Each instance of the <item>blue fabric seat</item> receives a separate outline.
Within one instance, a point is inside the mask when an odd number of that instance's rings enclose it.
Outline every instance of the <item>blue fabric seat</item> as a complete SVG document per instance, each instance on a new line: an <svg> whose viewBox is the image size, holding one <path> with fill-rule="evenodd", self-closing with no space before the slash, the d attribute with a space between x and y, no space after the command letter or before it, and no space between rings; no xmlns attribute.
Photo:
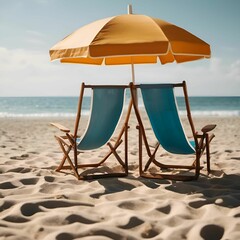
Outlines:
<svg viewBox="0 0 240 240"><path fill-rule="evenodd" d="M207 157L207 168L210 173L210 161L209 144L215 135L208 135L208 132L214 129L217 125L208 125L203 128L201 134L196 133L192 119L191 114L189 100L188 100L186 83L184 82L178 84L145 84L135 85L131 84L131 92L135 111L139 125L139 171L141 176L153 178L165 178L177 180L188 180L197 179L201 168L200 163L200 159L206 147ZM156 160L156 154L159 147L160 146L171 154L194 154L195 158L192 165L176 165L164 164ZM158 143L153 152L151 152L148 142L144 126L140 112L137 105L137 99L135 99L136 94L134 92L138 89L140 89L145 109ZM177 103L174 91L175 87L181 87L183 90L186 106L188 120L191 128L194 140L189 140L186 136L179 116ZM161 169L186 169L190 170L194 169L195 171L193 175L171 174L165 174L161 172L157 174L147 173L146 172L152 162ZM143 165L142 155L142 141L143 141L149 158L143 170L142 163Z"/></svg>
<svg viewBox="0 0 240 240"><path fill-rule="evenodd" d="M87 129L76 147L80 150L91 150L96 149L106 144L111 137L120 119L121 114L123 109L124 99L124 94L125 88L107 87L109 88L98 87L93 88L91 108L91 113L90 118Z"/></svg>
<svg viewBox="0 0 240 240"><path fill-rule="evenodd" d="M73 134L66 128L59 124L53 123L51 124L67 134L63 137L59 136L55 136L63 152L63 158L57 169L59 172L63 169L72 169L77 179L88 179L106 177L112 177L114 176L119 177L126 176L128 173L127 135L128 127L128 122L132 105L132 102L129 103L128 111L116 141L112 144L110 140L116 129L121 118L124 107L125 91L129 86L123 85L85 85L83 82L79 99L78 110L75 125L75 129ZM102 165L111 155L114 155L117 160L124 170L121 172L114 172L98 174L85 174L83 173L79 174L78 170L81 168L96 168ZM92 90L91 101L91 107L89 120L85 131L79 138L78 134L78 130L81 114L82 103L84 92L86 88L90 88ZM94 163L81 164L81 160L79 160L82 152L98 149L106 145L111 149L100 162ZM125 142L124 147L124 160L122 160L116 150L120 146L122 142ZM73 150L74 154L73 161L69 154ZM66 160L69 164L69 166L65 165Z"/></svg>
<svg viewBox="0 0 240 240"><path fill-rule="evenodd" d="M169 152L173 153L182 154L192 154L196 151L188 140L186 136L179 117L176 101L173 90L173 86L167 84L149 85L145 84L140 86L144 104L155 135L162 147Z"/></svg>

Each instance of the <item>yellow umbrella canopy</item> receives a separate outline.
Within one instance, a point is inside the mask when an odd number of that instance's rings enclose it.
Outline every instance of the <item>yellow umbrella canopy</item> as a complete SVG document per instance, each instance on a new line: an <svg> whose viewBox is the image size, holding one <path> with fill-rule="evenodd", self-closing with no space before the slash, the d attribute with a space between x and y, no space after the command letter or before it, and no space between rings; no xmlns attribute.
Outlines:
<svg viewBox="0 0 240 240"><path fill-rule="evenodd" d="M178 63L196 60L204 58L210 58L211 54L210 45L187 31L177 26L157 18L153 18L145 15L126 14L107 18L96 21L82 27L66 37L51 48L50 53L51 60L59 59L64 63L71 63L94 64L99 65L103 64L110 65L128 64L151 63L157 63L158 58L162 64L176 61Z"/></svg>

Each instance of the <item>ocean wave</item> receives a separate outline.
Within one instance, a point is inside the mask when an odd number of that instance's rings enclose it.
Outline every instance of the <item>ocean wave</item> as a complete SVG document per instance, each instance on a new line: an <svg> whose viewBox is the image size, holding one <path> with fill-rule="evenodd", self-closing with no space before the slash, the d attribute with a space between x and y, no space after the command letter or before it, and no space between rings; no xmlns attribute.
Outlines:
<svg viewBox="0 0 240 240"><path fill-rule="evenodd" d="M14 113L4 112L0 112L0 118L39 118L58 117L76 117L76 113L53 112L37 113ZM230 111L224 110L209 110L205 111L193 110L191 112L192 116L210 116L229 117L239 117L240 115L240 111L236 110L228 110ZM187 115L186 111L179 110L180 117L181 116ZM90 111L84 111L80 114L85 115L89 115ZM142 108L140 105L140 109Z"/></svg>
<svg viewBox="0 0 240 240"><path fill-rule="evenodd" d="M58 117L62 117L66 118L71 117L76 117L76 113L61 113L57 112L53 113L54 112L48 113L16 113L0 112L0 118L43 118ZM83 112L82 115L86 115L89 113L87 112Z"/></svg>
<svg viewBox="0 0 240 240"><path fill-rule="evenodd" d="M240 115L240 111L236 110L228 110L230 111L224 110L216 110L200 111L195 110L191 111L192 116L211 116L228 117L239 117ZM186 111L179 111L179 113L182 117L182 115L186 115L187 114Z"/></svg>

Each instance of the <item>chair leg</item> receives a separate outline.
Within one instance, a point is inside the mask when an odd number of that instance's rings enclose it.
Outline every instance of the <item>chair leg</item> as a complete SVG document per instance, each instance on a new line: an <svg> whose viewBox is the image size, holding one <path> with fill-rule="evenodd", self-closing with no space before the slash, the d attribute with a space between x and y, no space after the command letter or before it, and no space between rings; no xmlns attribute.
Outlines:
<svg viewBox="0 0 240 240"><path fill-rule="evenodd" d="M125 122L125 136L124 134L125 138L125 172L127 176L128 174L128 128L129 128L127 124Z"/></svg>
<svg viewBox="0 0 240 240"><path fill-rule="evenodd" d="M210 151L209 140L209 136L210 135L206 134L206 151L207 165L207 170L209 174L211 172L210 163Z"/></svg>
<svg viewBox="0 0 240 240"><path fill-rule="evenodd" d="M116 151L116 148L113 147L111 143L108 143L108 145L110 148L113 154L121 165L124 167L125 167L125 164L120 157Z"/></svg>
<svg viewBox="0 0 240 240"><path fill-rule="evenodd" d="M154 150L154 152L148 157L150 157L148 161L145 166L144 171L146 171L152 162L155 162L156 165L158 165L156 160L155 159L155 155L159 147L159 143L158 143Z"/></svg>
<svg viewBox="0 0 240 240"><path fill-rule="evenodd" d="M109 158L112 153L113 155L112 149L111 151L111 147L109 151L105 156L99 163L96 164L99 166L105 162L108 158L108 156ZM118 141L120 142L115 143L114 148L117 149L118 147L118 145L119 147L122 142L122 140Z"/></svg>
<svg viewBox="0 0 240 240"><path fill-rule="evenodd" d="M195 178L193 179L197 180L199 176L201 168L200 164L201 152L200 150L196 150L196 159L195 174Z"/></svg>
<svg viewBox="0 0 240 240"><path fill-rule="evenodd" d="M74 173L74 174L79 180L79 175L77 169L73 164L69 156L69 153L72 148L72 146L69 146L67 151L64 147L63 144L60 139L57 139L61 148L63 152L64 156L58 168L57 167L57 171L60 171L62 169L71 169ZM69 167L65 167L63 166L66 160L67 160L70 166Z"/></svg>
<svg viewBox="0 0 240 240"><path fill-rule="evenodd" d="M56 171L60 171L63 167L66 160L67 160L67 156L64 154L63 153L63 157L61 162L57 168ZM67 148L69 149L65 152L68 154L69 154L70 150L71 152L72 147L71 146Z"/></svg>
<svg viewBox="0 0 240 240"><path fill-rule="evenodd" d="M142 135L141 128L137 127L139 131L139 175L141 176L143 172L142 167L143 169L142 160Z"/></svg>
<svg viewBox="0 0 240 240"><path fill-rule="evenodd" d="M70 147L69 145L67 150L66 151L64 145L65 145L59 137L55 136L56 139L59 145L62 150L63 154L63 158L62 158L61 162L57 168L56 171L60 171L63 167L65 163L65 162L67 159L67 157L72 148L71 144Z"/></svg>

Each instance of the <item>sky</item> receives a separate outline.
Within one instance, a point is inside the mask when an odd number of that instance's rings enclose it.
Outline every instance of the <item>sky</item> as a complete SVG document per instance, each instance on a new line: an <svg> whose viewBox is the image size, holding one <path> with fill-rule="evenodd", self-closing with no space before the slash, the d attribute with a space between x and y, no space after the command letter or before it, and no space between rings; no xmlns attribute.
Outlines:
<svg viewBox="0 0 240 240"><path fill-rule="evenodd" d="M162 19L185 29L210 44L212 55L210 59L205 59L192 62L178 64L174 63L163 65L159 64L143 64L135 65L135 75L137 83L146 82L180 82L186 79L190 96L240 96L240 4L240 0L86 0L0 0L0 97L11 96L78 96L81 82L92 84L128 84L131 80L131 66L127 65L117 66L92 66L77 64L62 64L58 61L50 62L49 49L66 36L84 25L100 19L127 13L127 4L132 4L133 14L143 14Z"/></svg>

